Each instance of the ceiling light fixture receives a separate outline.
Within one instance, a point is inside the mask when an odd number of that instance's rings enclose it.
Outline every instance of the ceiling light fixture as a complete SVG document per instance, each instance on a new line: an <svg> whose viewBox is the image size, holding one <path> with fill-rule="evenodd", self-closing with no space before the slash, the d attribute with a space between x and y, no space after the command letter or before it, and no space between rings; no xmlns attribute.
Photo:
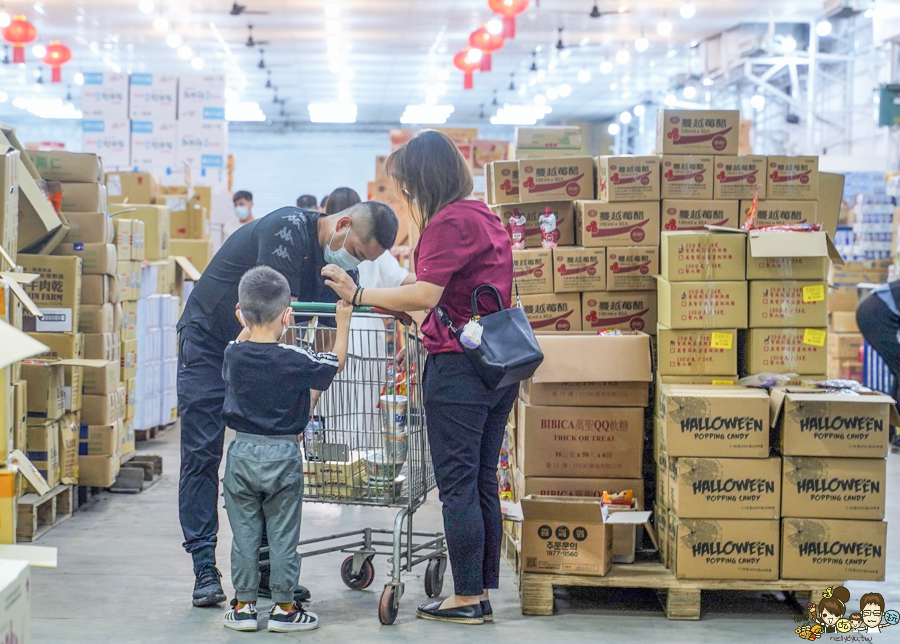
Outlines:
<svg viewBox="0 0 900 644"><path fill-rule="evenodd" d="M630 60L630 53L626 49L622 48L615 54L615 58L618 63L622 65L627 64Z"/></svg>
<svg viewBox="0 0 900 644"><path fill-rule="evenodd" d="M32 53L36 58L41 59L45 57L47 53L46 47L42 45L38 44L32 47Z"/></svg>
<svg viewBox="0 0 900 644"><path fill-rule="evenodd" d="M311 122L318 123L355 123L357 118L358 109L356 104L324 103L309 103L308 108Z"/></svg>
<svg viewBox="0 0 900 644"><path fill-rule="evenodd" d="M352 69L348 67L346 67L341 70L340 75L341 80L345 81L349 81L353 79L354 73Z"/></svg>
<svg viewBox="0 0 900 644"><path fill-rule="evenodd" d="M472 48L467 50L466 57L466 61L471 64L480 63L483 56L483 52L479 49Z"/></svg>
<svg viewBox="0 0 900 644"><path fill-rule="evenodd" d="M77 72L74 76L73 80L74 80L75 84L80 86L84 84L84 78L83 73L79 72Z"/></svg>
<svg viewBox="0 0 900 644"><path fill-rule="evenodd" d="M8 27L11 23L11 15L4 10L0 9L0 28L4 28Z"/></svg>
<svg viewBox="0 0 900 644"><path fill-rule="evenodd" d="M257 102L228 102L225 107L225 117L226 121L238 121L261 122L266 121L266 117Z"/></svg>
<svg viewBox="0 0 900 644"><path fill-rule="evenodd" d="M149 14L153 12L155 8L153 0L140 0L138 4L138 8L142 13Z"/></svg>
<svg viewBox="0 0 900 644"><path fill-rule="evenodd" d="M560 97L565 98L571 95L572 89L570 85L566 83L562 83L558 88L558 92Z"/></svg>
<svg viewBox="0 0 900 644"><path fill-rule="evenodd" d="M580 70L578 73L577 77L580 83L588 83L591 78L591 72L585 69Z"/></svg>
<svg viewBox="0 0 900 644"><path fill-rule="evenodd" d="M332 1L325 5L325 13L328 18L338 18L340 14L340 7L337 2Z"/></svg>
<svg viewBox="0 0 900 644"><path fill-rule="evenodd" d="M0 103L4 103L8 101L8 94L5 92L0 91Z"/></svg>
<svg viewBox="0 0 900 644"><path fill-rule="evenodd" d="M546 105L547 101L547 97L542 94L538 94L540 95L535 96L533 100L534 104L540 107Z"/></svg>
<svg viewBox="0 0 900 644"><path fill-rule="evenodd" d="M611 91L614 91L618 89L618 83L611 83L609 88L610 88Z"/></svg>
<svg viewBox="0 0 900 644"><path fill-rule="evenodd" d="M829 36L832 32L833 28L832 24L826 20L821 20L816 26L816 31L817 35L821 37L825 37Z"/></svg>
<svg viewBox="0 0 900 644"><path fill-rule="evenodd" d="M500 35L503 31L503 24L501 20L497 19L490 19L486 24L486 28L488 32L492 35Z"/></svg>
<svg viewBox="0 0 900 644"><path fill-rule="evenodd" d="M611 73L613 69L613 63L607 60L600 63L599 69L602 74L607 74Z"/></svg>
<svg viewBox="0 0 900 644"><path fill-rule="evenodd" d="M867 9L864 14L864 17L868 19L872 19L873 18L875 14L875 10L873 9Z"/></svg>
<svg viewBox="0 0 900 644"><path fill-rule="evenodd" d="M563 50L565 49L565 45L563 42L562 35L563 31L563 27L559 27L558 30L558 39L556 45L556 49L559 50Z"/></svg>
<svg viewBox="0 0 900 644"><path fill-rule="evenodd" d="M497 113L490 119L492 124L499 125L535 125L537 121L544 118L552 109L548 107L537 107L529 105L515 105L505 104L502 108L498 109Z"/></svg>
<svg viewBox="0 0 900 644"><path fill-rule="evenodd" d="M559 96L559 91L555 88L548 88L545 93L547 99L552 100L556 100Z"/></svg>
<svg viewBox="0 0 900 644"><path fill-rule="evenodd" d="M711 87L714 83L713 79L709 77L704 77L702 84L707 87Z"/></svg>
<svg viewBox="0 0 900 644"><path fill-rule="evenodd" d="M180 35L176 33L171 33L167 36L166 41L167 45L172 48L176 48L180 47L182 43L182 39Z"/></svg>
<svg viewBox="0 0 900 644"><path fill-rule="evenodd" d="M675 105L677 101L677 99L674 94L670 93L665 96L664 102L667 106L671 106L670 107Z"/></svg>
<svg viewBox="0 0 900 644"><path fill-rule="evenodd" d="M633 111L634 115L638 117L643 117L646 111L645 106L641 104L634 106Z"/></svg>
<svg viewBox="0 0 900 644"><path fill-rule="evenodd" d="M668 19L664 13L662 20L657 24L656 29L658 34L666 38L670 37L672 33L673 29L672 23Z"/></svg>
<svg viewBox="0 0 900 644"><path fill-rule="evenodd" d="M622 84L627 83L631 80L629 75L624 75L622 78Z"/></svg>
<svg viewBox="0 0 900 644"><path fill-rule="evenodd" d="M679 10L681 17L685 19L690 19L695 15L696 11L696 7L689 1L682 4Z"/></svg>
<svg viewBox="0 0 900 644"><path fill-rule="evenodd" d="M198 70L198 71L203 69L205 65L205 61L200 57L194 57L191 61L191 65L193 69Z"/></svg>
<svg viewBox="0 0 900 644"><path fill-rule="evenodd" d="M643 34L634 41L634 47L636 51L641 52L646 51L649 47L649 41Z"/></svg>
<svg viewBox="0 0 900 644"><path fill-rule="evenodd" d="M552 71L553 70L557 67L558 63L559 62L555 60L551 60L548 64L548 70Z"/></svg>
<svg viewBox="0 0 900 644"><path fill-rule="evenodd" d="M336 60L331 60L329 64L329 71L332 73L338 73L342 70L342 65L340 61Z"/></svg>
<svg viewBox="0 0 900 644"><path fill-rule="evenodd" d="M795 39L791 36L786 36L782 42L783 51L786 53L791 53L795 51L797 47L797 43Z"/></svg>
<svg viewBox="0 0 900 644"><path fill-rule="evenodd" d="M758 93L751 97L750 103L753 108L758 111L764 109L766 102L766 98L762 94Z"/></svg>
<svg viewBox="0 0 900 644"><path fill-rule="evenodd" d="M153 24L154 28L159 32L164 32L168 30L169 26L169 20L162 15L160 15L154 19Z"/></svg>
<svg viewBox="0 0 900 644"><path fill-rule="evenodd" d="M180 58L184 60L190 60L193 56L193 51L190 46L185 44L178 48L177 53Z"/></svg>
<svg viewBox="0 0 900 644"><path fill-rule="evenodd" d="M629 124L632 119L632 115L630 111L623 111L619 116L620 122L624 124Z"/></svg>
<svg viewBox="0 0 900 644"><path fill-rule="evenodd" d="M440 82L445 82L449 79L450 73L447 68L441 68L437 73L437 77Z"/></svg>
<svg viewBox="0 0 900 644"><path fill-rule="evenodd" d="M510 82L508 87L508 91L515 91L516 89L514 78L515 74L514 73L510 73Z"/></svg>
<svg viewBox="0 0 900 644"><path fill-rule="evenodd" d="M326 23L326 30L329 34L336 35L340 33L341 28L340 23L335 20L331 20Z"/></svg>
<svg viewBox="0 0 900 644"><path fill-rule="evenodd" d="M608 127L608 133L612 136L617 136L620 132L620 126L616 123L611 123Z"/></svg>
<svg viewBox="0 0 900 644"><path fill-rule="evenodd" d="M682 92L685 99L691 100L695 98L697 94L697 91L695 87L691 85L688 85L684 87Z"/></svg>
<svg viewBox="0 0 900 644"><path fill-rule="evenodd" d="M450 105L429 105L407 105L403 114L399 121L404 124L444 124L454 111L454 106Z"/></svg>
<svg viewBox="0 0 900 644"><path fill-rule="evenodd" d="M536 62L537 51L536 51L532 53L532 62L530 67L530 71L535 72L538 70Z"/></svg>

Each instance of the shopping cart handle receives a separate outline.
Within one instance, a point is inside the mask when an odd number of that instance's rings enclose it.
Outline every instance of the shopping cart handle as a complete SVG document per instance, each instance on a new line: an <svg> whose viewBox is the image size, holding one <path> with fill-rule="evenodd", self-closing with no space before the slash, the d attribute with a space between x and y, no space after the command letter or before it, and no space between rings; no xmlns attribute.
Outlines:
<svg viewBox="0 0 900 644"><path fill-rule="evenodd" d="M291 302L291 308L295 312L315 314L319 313L324 314L334 314L336 311L336 304L316 302ZM413 319L407 313L388 310L379 307L363 306L354 306L354 312L365 313L372 313L390 316L395 318L408 327L413 324Z"/></svg>

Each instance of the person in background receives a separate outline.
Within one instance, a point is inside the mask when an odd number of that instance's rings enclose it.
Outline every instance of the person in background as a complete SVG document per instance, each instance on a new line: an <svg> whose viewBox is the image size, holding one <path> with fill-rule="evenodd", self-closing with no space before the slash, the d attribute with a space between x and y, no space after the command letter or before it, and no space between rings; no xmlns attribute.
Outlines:
<svg viewBox="0 0 900 644"><path fill-rule="evenodd" d="M341 211L362 201L358 193L349 187L339 187L326 197L324 203L324 210L325 214L333 214Z"/></svg>
<svg viewBox="0 0 900 644"><path fill-rule="evenodd" d="M319 211L318 205L316 197L312 195L307 194L301 196L297 198L296 203L296 207L307 210L315 211Z"/></svg>
<svg viewBox="0 0 900 644"><path fill-rule="evenodd" d="M253 205L253 196L249 191L241 190L234 193L233 200L235 214L238 221L226 224L224 228L225 238L229 237L238 229L242 226L254 220L255 218L252 211Z"/></svg>
<svg viewBox="0 0 900 644"><path fill-rule="evenodd" d="M325 195L327 196L323 197L318 208L319 212L325 212L325 206L329 195Z"/></svg>
<svg viewBox="0 0 900 644"><path fill-rule="evenodd" d="M894 378L894 398L900 402L900 338L900 279L874 288L859 304L856 311L856 319L858 327L866 342L882 357ZM890 442L893 452L900 448L900 437L892 426Z"/></svg>

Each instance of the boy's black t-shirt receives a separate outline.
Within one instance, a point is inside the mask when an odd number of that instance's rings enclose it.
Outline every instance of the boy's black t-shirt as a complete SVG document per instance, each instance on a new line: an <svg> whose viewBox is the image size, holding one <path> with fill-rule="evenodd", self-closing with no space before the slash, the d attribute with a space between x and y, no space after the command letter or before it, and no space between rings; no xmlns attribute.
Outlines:
<svg viewBox="0 0 900 644"><path fill-rule="evenodd" d="M310 389L326 390L337 374L339 362L334 353L316 353L300 347L283 344L232 341L225 349L223 371L226 392L222 416L224 423L237 431L254 434L275 436L300 434L308 423L310 412Z"/></svg>

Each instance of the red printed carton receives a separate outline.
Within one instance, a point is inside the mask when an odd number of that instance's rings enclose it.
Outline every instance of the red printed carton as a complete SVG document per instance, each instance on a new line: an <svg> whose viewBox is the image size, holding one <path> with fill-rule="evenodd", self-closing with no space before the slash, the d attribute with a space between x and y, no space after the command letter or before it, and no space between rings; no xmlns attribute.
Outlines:
<svg viewBox="0 0 900 644"><path fill-rule="evenodd" d="M662 109L657 112L657 139L656 152L666 154L714 154L733 155L738 153L739 143L739 128L740 114L738 110L682 110Z"/></svg>
<svg viewBox="0 0 900 644"><path fill-rule="evenodd" d="M666 199L713 199L714 159L713 155L663 155L661 163L661 198Z"/></svg>
<svg viewBox="0 0 900 644"><path fill-rule="evenodd" d="M659 158L655 156L599 156L597 160L598 200L605 202L640 201L651 201L660 199L660 171Z"/></svg>
<svg viewBox="0 0 900 644"><path fill-rule="evenodd" d="M595 199L594 161L592 157L573 157L569 158L533 159L519 160L520 201Z"/></svg>
<svg viewBox="0 0 900 644"><path fill-rule="evenodd" d="M738 214L739 202L735 200L713 200L663 199L662 206L661 229L667 231L690 230L705 230L708 225L737 228L738 224Z"/></svg>
<svg viewBox="0 0 900 644"><path fill-rule="evenodd" d="M659 246L659 201L609 203L598 201L575 201L576 217L576 238L579 245L586 247L599 247L632 245L647 246Z"/></svg>

